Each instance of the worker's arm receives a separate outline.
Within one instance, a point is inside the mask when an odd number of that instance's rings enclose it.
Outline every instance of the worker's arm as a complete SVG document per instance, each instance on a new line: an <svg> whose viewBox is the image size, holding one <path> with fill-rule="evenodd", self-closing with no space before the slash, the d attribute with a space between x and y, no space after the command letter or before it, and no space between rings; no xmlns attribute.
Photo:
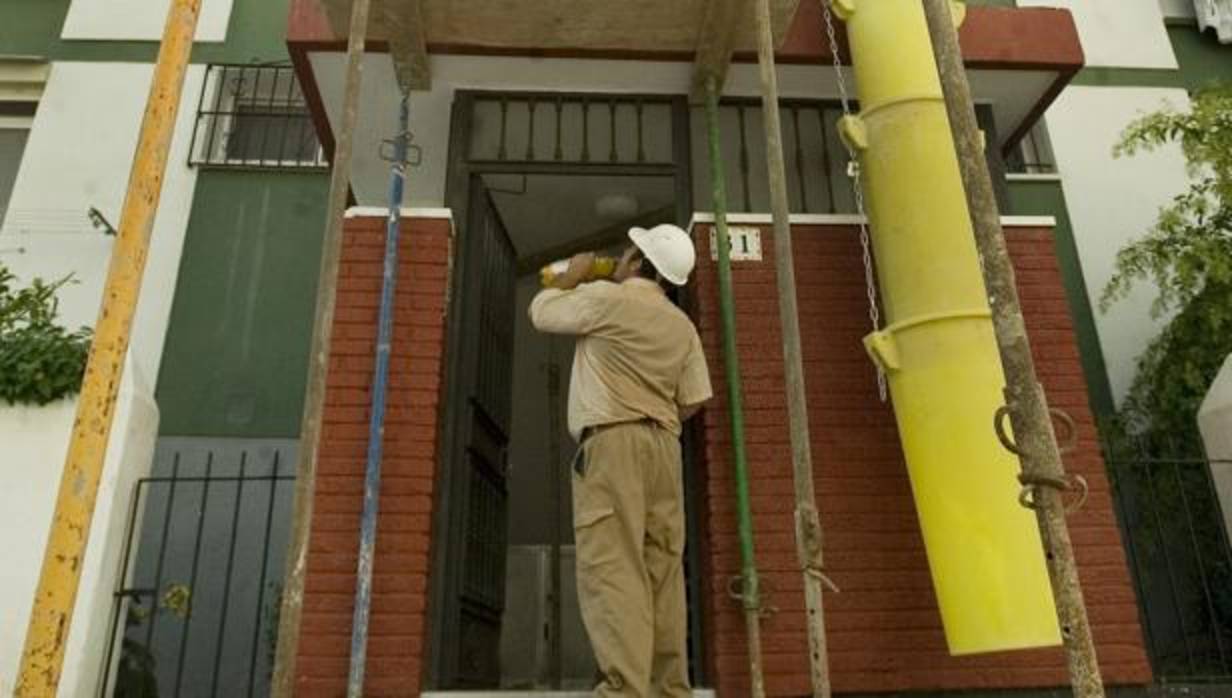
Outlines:
<svg viewBox="0 0 1232 698"><path fill-rule="evenodd" d="M686 359L677 389L676 400L679 418L682 423L694 416L713 395L708 368L699 337L694 331L689 353Z"/></svg>
<svg viewBox="0 0 1232 698"><path fill-rule="evenodd" d="M557 334L580 335L590 333L597 325L601 308L595 294L586 287L577 288L589 275L594 258L594 254L586 253L572 257L569 268L555 280L553 286L538 293L532 301L529 312L533 326L539 331Z"/></svg>

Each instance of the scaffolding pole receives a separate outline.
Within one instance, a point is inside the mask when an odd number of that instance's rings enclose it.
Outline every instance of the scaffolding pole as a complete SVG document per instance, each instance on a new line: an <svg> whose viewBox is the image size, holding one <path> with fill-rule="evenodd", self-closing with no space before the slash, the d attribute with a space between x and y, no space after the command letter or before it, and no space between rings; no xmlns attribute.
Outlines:
<svg viewBox="0 0 1232 698"><path fill-rule="evenodd" d="M782 141L777 81L769 0L757 0L755 11L768 174L774 234L774 250L783 352L784 370L789 418L795 497L795 522L798 560L803 577L809 643L810 677L814 698L829 698L831 691L826 642L823 591L828 582L823 570L822 533L816 500L798 314L789 206Z"/></svg>
<svg viewBox="0 0 1232 698"><path fill-rule="evenodd" d="M303 595L324 404L346 207L350 192L349 186L354 133L357 125L363 61L371 0L353 0L349 29L344 96L332 166L325 235L323 241L303 416L291 532L280 612L271 694L278 698L294 697L297 653L303 605Z"/></svg>
<svg viewBox="0 0 1232 698"><path fill-rule="evenodd" d="M97 496L142 280L199 13L201 0L175 0L169 9L121 215L119 233L112 253L76 413L26 635L15 695L21 698L53 698L57 692Z"/></svg>
<svg viewBox="0 0 1232 698"><path fill-rule="evenodd" d="M741 376L736 335L736 326L730 257L730 241L728 232L725 178L721 155L718 109L718 88L716 78L710 76L705 79L705 108L711 168L717 266L724 363L734 469L738 523L738 535L742 564L738 597L741 601L746 625L748 652L750 668L750 695L754 698L764 698L765 691L760 632L761 599L759 578L755 558L745 439Z"/></svg>
<svg viewBox="0 0 1232 698"><path fill-rule="evenodd" d="M372 585L379 503L387 390L394 319L393 312L397 278L401 215L410 143L409 120L409 92L403 92L398 111L398 132L393 141L393 145L381 295L373 377L363 504L362 512L347 694L349 698L362 698L369 630Z"/></svg>
<svg viewBox="0 0 1232 698"><path fill-rule="evenodd" d="M984 280L990 299L997 343L1006 376L1006 406L1016 440L1013 445L1022 462L1021 481L1030 492L1030 504L1035 512L1044 546L1074 694L1079 698L1103 698L1104 690L1067 525L1063 492L1075 486L1064 470L1046 398L1037 376L990 175L984 153L985 146L977 124L949 0L923 0L924 7L980 257Z"/></svg>

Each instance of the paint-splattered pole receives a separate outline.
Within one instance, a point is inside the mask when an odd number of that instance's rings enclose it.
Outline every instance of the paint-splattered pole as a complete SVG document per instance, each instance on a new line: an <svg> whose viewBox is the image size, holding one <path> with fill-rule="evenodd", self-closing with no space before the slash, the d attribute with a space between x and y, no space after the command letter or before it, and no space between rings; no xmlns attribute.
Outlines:
<svg viewBox="0 0 1232 698"><path fill-rule="evenodd" d="M174 0L167 18L121 216L119 234L113 250L83 384L27 632L15 695L20 698L54 698L57 693L93 514L142 279L199 12L202 0Z"/></svg>
<svg viewBox="0 0 1232 698"><path fill-rule="evenodd" d="M271 693L276 698L291 698L295 693L296 664L303 605L303 592L315 488L316 462L319 453L336 294L340 266L345 212L349 194L354 135L358 121L360 91L371 0L353 0L351 8L342 112L333 159L325 237L323 241L307 384L301 429L299 460L283 596L281 602Z"/></svg>
<svg viewBox="0 0 1232 698"><path fill-rule="evenodd" d="M1085 484L1065 474L1044 390L1038 381L999 214L962 58L949 0L924 0L923 4L947 108L993 316L998 346L1006 377L1006 407L996 418L1003 443L1009 444L1000 423L1008 413L1022 466L1021 481L1030 493L1029 504L1036 514L1044 546L1066 652L1073 693L1076 698L1103 698L1105 694L1068 528L1063 494L1077 485L1085 491Z"/></svg>

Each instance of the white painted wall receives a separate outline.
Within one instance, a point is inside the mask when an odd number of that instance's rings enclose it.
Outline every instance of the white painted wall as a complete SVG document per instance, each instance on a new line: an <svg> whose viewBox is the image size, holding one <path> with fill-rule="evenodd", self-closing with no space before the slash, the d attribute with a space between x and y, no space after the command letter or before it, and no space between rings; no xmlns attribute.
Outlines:
<svg viewBox="0 0 1232 698"><path fill-rule="evenodd" d="M1226 529L1232 539L1232 354L1225 361L1221 370L1213 382L1198 412L1197 417L1207 456L1211 461L1212 476L1221 505Z"/></svg>
<svg viewBox="0 0 1232 698"><path fill-rule="evenodd" d="M62 31L62 39L123 40L159 40L162 36L171 0L72 0ZM195 37L198 42L223 42L225 38L234 0L203 0Z"/></svg>
<svg viewBox="0 0 1232 698"><path fill-rule="evenodd" d="M1167 18L1185 18L1192 19L1196 18L1195 7L1195 0L1158 0L1163 16Z"/></svg>
<svg viewBox="0 0 1232 698"><path fill-rule="evenodd" d="M0 662L0 694L11 695L17 677L24 638L55 502L59 481L76 407L75 400L64 400L46 407L0 407L0 444L4 444L0 465L0 546L5 552L4 572L0 574ZM114 427L111 435L74 612L74 623L68 640L59 696L97 696L116 585L135 480L148 473L157 435L158 414L149 385L130 360L121 388Z"/></svg>
<svg viewBox="0 0 1232 698"><path fill-rule="evenodd" d="M58 62L54 65L28 141L0 237L0 249L25 248L25 254L5 253L4 262L21 279L37 276L56 278L73 271L83 283L66 290L61 305L62 314L70 325L94 324L110 247L89 225L85 212L93 205L117 226L153 70L151 64ZM133 332L132 353L144 376L157 377L197 172L187 166L192 124L205 67L189 66L151 245Z"/></svg>
<svg viewBox="0 0 1232 698"><path fill-rule="evenodd" d="M152 64L60 62L53 67L31 131L0 238L3 261L20 279L58 278L72 271L79 282L61 291L62 320L71 327L95 323L107 267L114 241L91 229L85 214L92 205L117 224L152 74ZM96 696L119 560L133 483L149 469L159 419L150 387L158 372L196 176L186 165L192 120L205 68L195 65L189 69L154 232L95 516L91 541L86 553L73 630L69 638L61 696ZM7 558L0 580L0 693L11 692L73 416L74 406L68 401L45 408L0 408L0 546Z"/></svg>
<svg viewBox="0 0 1232 698"><path fill-rule="evenodd" d="M1131 240L1144 234L1153 224L1160 208L1186 187L1187 177L1180 148L1170 147L1128 158L1113 159L1112 150L1125 127L1137 117L1170 103L1182 108L1189 103L1184 89L1068 87L1045 116L1055 152L1090 298L1096 304L1113 272L1116 252ZM1106 314L1095 309L1095 319L1115 400L1123 399L1135 373L1135 360L1164 323L1150 318L1149 308L1155 296L1155 290L1146 283L1137 285L1130 297L1114 305Z"/></svg>
<svg viewBox="0 0 1232 698"><path fill-rule="evenodd" d="M1063 7L1072 11L1080 36L1088 66L1151 68L1177 68L1177 63L1166 33L1159 0L1016 0L1019 6Z"/></svg>

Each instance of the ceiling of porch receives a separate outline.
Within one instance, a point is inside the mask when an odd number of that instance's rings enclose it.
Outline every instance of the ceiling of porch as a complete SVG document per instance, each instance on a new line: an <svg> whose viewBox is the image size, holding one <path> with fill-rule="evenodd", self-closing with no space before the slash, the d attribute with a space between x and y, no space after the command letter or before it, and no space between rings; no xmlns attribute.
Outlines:
<svg viewBox="0 0 1232 698"><path fill-rule="evenodd" d="M577 49L638 52L695 51L706 16L722 3L699 0L374 0L370 17L369 39L388 40L396 32L422 25L423 38L429 45L480 46L496 49L532 49L536 50ZM795 14L799 0L770 0L775 41L782 42ZM336 36L345 36L349 21L351 0L318 0ZM738 20L735 38L735 50L756 49L751 3L739 4L745 16Z"/></svg>

